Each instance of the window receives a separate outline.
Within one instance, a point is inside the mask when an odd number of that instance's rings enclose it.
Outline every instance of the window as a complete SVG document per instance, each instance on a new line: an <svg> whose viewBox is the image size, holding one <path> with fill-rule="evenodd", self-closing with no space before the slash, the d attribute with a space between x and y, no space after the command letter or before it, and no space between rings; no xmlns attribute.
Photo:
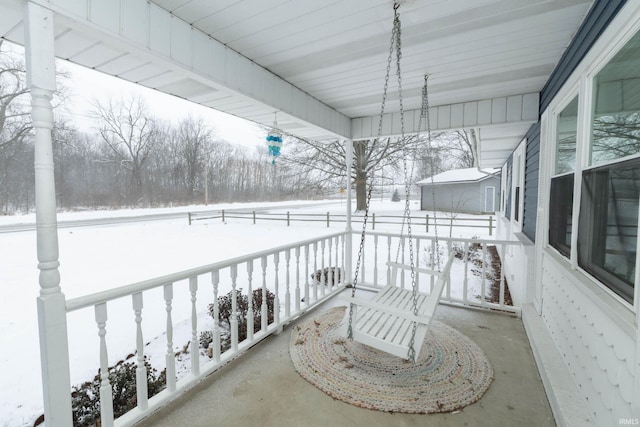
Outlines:
<svg viewBox="0 0 640 427"><path fill-rule="evenodd" d="M556 176L551 179L550 203L549 244L566 257L570 258L571 246L573 203L574 172L576 164L576 148L578 99L576 95L557 116L555 162L554 172Z"/></svg>
<svg viewBox="0 0 640 427"><path fill-rule="evenodd" d="M512 174L512 168L513 156L507 162L505 178L505 182L503 186L503 199L505 216L511 220L511 196Z"/></svg>
<svg viewBox="0 0 640 427"><path fill-rule="evenodd" d="M640 191L640 159L636 159L588 170L583 173L578 236L578 261L580 266L605 284L612 290L628 302L633 303L636 253L638 229L638 215Z"/></svg>

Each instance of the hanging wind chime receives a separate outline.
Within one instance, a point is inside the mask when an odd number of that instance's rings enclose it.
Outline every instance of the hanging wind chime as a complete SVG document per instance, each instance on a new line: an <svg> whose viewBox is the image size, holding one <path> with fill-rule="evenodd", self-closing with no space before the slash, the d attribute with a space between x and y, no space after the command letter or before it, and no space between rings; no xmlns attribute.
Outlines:
<svg viewBox="0 0 640 427"><path fill-rule="evenodd" d="M280 156L281 152L282 142L282 134L278 131L277 122L277 112L276 114L271 131L267 134L266 141L268 147L268 151L269 155L273 157L271 164L275 166L276 159Z"/></svg>

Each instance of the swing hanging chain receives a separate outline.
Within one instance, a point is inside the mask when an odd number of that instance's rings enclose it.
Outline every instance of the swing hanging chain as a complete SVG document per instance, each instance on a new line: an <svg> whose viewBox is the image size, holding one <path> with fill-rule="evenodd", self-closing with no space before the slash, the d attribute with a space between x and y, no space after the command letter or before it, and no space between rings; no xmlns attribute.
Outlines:
<svg viewBox="0 0 640 427"><path fill-rule="evenodd" d="M394 19L387 62L385 80L381 105L381 110L379 118L378 131L378 140L382 134L382 127L389 82L394 45L397 38L396 34L399 33L400 23L398 12L399 3L394 3ZM361 237L352 287L351 297L354 298L357 286L357 282L360 268L362 263L361 260L364 249L366 228L369 214L369 210L372 193L372 186L369 184L366 200ZM352 327L353 313L353 304L350 304L349 311L347 334L348 339L353 340L353 331Z"/></svg>
<svg viewBox="0 0 640 427"><path fill-rule="evenodd" d="M431 189L434 225L435 249L435 254L431 253L431 266L433 267L435 257L436 271L441 272L441 260L439 246L438 232L436 214L436 203L434 177L435 173L434 158L434 153L430 152L429 155L430 159L431 179ZM429 151L433 151L433 148L431 142L431 133L429 109L428 84L428 75L425 75L425 83L423 89L423 111L421 111L421 118L424 114L426 124L428 147Z"/></svg>

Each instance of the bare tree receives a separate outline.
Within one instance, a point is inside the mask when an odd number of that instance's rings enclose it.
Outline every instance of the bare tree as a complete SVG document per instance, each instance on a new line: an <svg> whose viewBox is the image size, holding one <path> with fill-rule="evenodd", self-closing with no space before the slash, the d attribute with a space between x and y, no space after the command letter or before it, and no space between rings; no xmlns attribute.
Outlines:
<svg viewBox="0 0 640 427"><path fill-rule="evenodd" d="M21 172L15 168L16 160L26 153L32 127L29 114L30 112L28 95L28 90L25 83L25 70L23 61L19 56L5 47L4 41L0 38L0 211L8 209L10 194L13 190L8 184L11 174Z"/></svg>
<svg viewBox="0 0 640 427"><path fill-rule="evenodd" d="M180 168L182 171L187 199L192 203L194 200L194 191L199 187L204 187L204 183L205 167L209 156L212 150L212 146L214 131L206 125L202 118L197 119L190 116L179 122L174 137L176 140L179 158L176 167Z"/></svg>
<svg viewBox="0 0 640 427"><path fill-rule="evenodd" d="M371 140L353 141L353 158L350 180L355 183L356 190L357 210L362 210L366 209L367 187L367 179L384 167L388 174L400 172L403 157L413 160L417 147L422 143L422 139L412 135L403 140L399 138L384 138ZM336 183L346 175L346 153L344 143L339 141L334 141L326 143L288 137L289 148L279 161L286 164L294 166L299 170L305 171L314 170L316 182L327 182Z"/></svg>
<svg viewBox="0 0 640 427"><path fill-rule="evenodd" d="M127 195L130 203L136 205L142 196L143 182L143 169L147 160L158 142L158 123L148 112L144 100L140 97L123 98L115 100L111 98L105 102L94 101L95 115L100 121L98 133L110 151L110 161L118 165L119 171L125 171L129 176Z"/></svg>
<svg viewBox="0 0 640 427"><path fill-rule="evenodd" d="M460 168L471 168L477 166L477 135L475 129L464 129L460 130L436 133L432 137L431 145L440 152L440 156L444 170Z"/></svg>

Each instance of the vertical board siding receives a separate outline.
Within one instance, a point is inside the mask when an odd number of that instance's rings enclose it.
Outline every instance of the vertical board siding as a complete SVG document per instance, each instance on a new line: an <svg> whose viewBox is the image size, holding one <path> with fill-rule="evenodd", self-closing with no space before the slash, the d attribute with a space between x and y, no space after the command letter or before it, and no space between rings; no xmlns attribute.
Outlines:
<svg viewBox="0 0 640 427"><path fill-rule="evenodd" d="M525 163L525 169L523 207L523 219L522 232L533 242L535 242L536 224L537 215L538 193L539 162L540 140L540 124L539 122L531 126L525 137L527 141Z"/></svg>

